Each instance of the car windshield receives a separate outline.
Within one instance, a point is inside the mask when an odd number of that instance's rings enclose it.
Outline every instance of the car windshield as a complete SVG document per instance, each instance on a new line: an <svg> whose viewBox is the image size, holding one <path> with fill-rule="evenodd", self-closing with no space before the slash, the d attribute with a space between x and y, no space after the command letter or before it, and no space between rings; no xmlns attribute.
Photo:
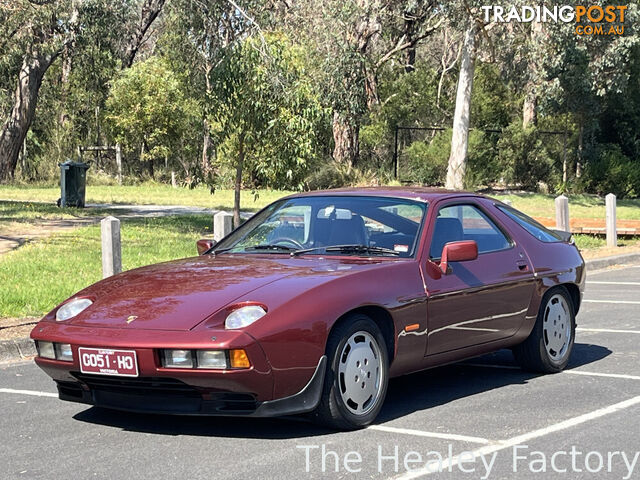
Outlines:
<svg viewBox="0 0 640 480"><path fill-rule="evenodd" d="M366 196L309 196L285 199L275 202L257 214L217 245L213 252L282 254L317 255L328 254L337 255L413 257L415 253L419 234L427 206L425 202L397 198Z"/></svg>

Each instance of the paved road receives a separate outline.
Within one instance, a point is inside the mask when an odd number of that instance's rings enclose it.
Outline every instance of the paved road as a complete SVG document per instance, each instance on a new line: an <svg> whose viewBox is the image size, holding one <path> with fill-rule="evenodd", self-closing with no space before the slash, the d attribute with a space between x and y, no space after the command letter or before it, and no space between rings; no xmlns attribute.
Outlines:
<svg viewBox="0 0 640 480"><path fill-rule="evenodd" d="M547 376L528 375L515 367L509 351L393 380L385 406L376 425L359 432L333 433L296 419L243 419L168 417L110 412L56 400L54 384L31 363L0 368L0 479L72 478L77 479L198 479L415 478L440 467L444 470L433 477L452 479L549 479L640 479L640 315L640 266L590 274L584 305L578 317L579 329L570 368L563 374Z"/></svg>

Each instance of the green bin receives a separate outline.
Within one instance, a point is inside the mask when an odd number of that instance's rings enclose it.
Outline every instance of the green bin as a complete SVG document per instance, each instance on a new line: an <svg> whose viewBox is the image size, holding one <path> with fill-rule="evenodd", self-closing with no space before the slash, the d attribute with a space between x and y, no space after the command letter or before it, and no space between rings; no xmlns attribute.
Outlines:
<svg viewBox="0 0 640 480"><path fill-rule="evenodd" d="M61 197L58 204L60 207L74 206L82 209L85 205L86 172L89 167L88 163L69 161L59 164L61 176L60 179Z"/></svg>

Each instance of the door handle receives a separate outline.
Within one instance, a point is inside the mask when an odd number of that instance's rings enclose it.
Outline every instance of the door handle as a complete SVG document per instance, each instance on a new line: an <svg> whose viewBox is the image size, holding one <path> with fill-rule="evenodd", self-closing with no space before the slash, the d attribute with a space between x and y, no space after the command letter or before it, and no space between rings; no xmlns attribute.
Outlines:
<svg viewBox="0 0 640 480"><path fill-rule="evenodd" d="M523 261L518 261L520 262L517 262L518 269L521 271L527 271L528 269L528 265L527 263Z"/></svg>

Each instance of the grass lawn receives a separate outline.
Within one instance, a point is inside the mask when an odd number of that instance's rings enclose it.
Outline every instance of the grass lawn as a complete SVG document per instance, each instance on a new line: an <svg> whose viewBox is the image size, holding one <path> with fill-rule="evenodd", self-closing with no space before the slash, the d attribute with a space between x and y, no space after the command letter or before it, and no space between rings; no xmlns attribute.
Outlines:
<svg viewBox="0 0 640 480"><path fill-rule="evenodd" d="M213 195L205 187L190 189L181 187L173 188L168 185L153 183L147 183L137 186L87 186L86 203L144 204L199 206L214 209L231 210L233 205L233 190L217 190ZM534 217L546 217L555 218L554 195L525 193L495 194L489 195L501 200L510 199L514 207ZM25 202L50 202L53 206L60 195L58 186L38 187L15 185L0 185L0 200L11 200ZM605 199L592 195L569 195L571 218L605 218ZM241 206L243 210L256 211L275 200L293 192L272 190L259 190L257 199L250 191L242 191ZM640 220L640 199L618 200L617 218L621 220Z"/></svg>
<svg viewBox="0 0 640 480"><path fill-rule="evenodd" d="M554 203L555 195L527 193L519 193L517 194L491 194L491 196L502 201L506 199L511 200L513 207L522 211L532 217L546 217L555 218L555 207ZM589 219L594 218L601 219L605 219L605 198L592 195L568 195L569 200L570 218L576 218ZM620 220L640 220L640 199L624 199L617 201L617 218Z"/></svg>
<svg viewBox="0 0 640 480"><path fill-rule="evenodd" d="M77 291L101 279L101 249L99 224L63 233L55 234L42 240L31 242L18 249L0 256L0 317L15 317L40 316ZM188 216L141 219L128 219L122 222L122 253L123 269L127 270L148 264L196 255L195 241L204 234L211 234L211 218L207 215L188 215Z"/></svg>
<svg viewBox="0 0 640 480"><path fill-rule="evenodd" d="M41 316L67 297L101 278L100 226L94 225L51 235L28 243L14 251L0 255L0 318L13 317ZM123 268L127 270L148 264L196 255L195 241L202 236L211 234L211 219L208 214L139 219L128 218L122 220L123 253ZM59 192L54 188L31 188L0 186L0 198L12 198L14 202L0 202L0 232L10 233L27 227L42 229L42 222L48 220L106 216L110 211L103 209L57 208L54 203ZM176 189L159 185L146 185L137 187L89 187L89 202L102 203L174 204L229 209L232 202L232 191L219 191L212 197L206 189ZM533 216L554 217L553 196L536 194L495 195L499 199L509 198L515 207ZM604 218L604 200L589 196L570 197L571 215L575 218ZM254 203L249 191L245 193L244 208L255 210L289 192L268 191L262 193ZM576 244L586 252L604 251L605 238L589 235L575 235ZM618 219L640 219L640 200L619 201ZM640 237L618 239L622 246L635 249L640 248ZM47 201L53 204L32 203L28 201ZM26 198L28 202L15 202Z"/></svg>
<svg viewBox="0 0 640 480"><path fill-rule="evenodd" d="M86 193L86 203L102 204L107 203L113 204L170 205L196 206L214 209L229 210L233 209L233 190L216 190L214 194L210 193L209 189L204 187L191 189L181 187L173 188L168 185L152 183L136 186L87 186ZM25 202L44 202L51 203L55 208L55 203L60 196L60 190L58 186L44 187L37 187L17 185L0 185L0 200L11 200ZM272 190L259 190L257 198L249 191L243 191L241 195L241 209L249 211L257 211L272 202L293 192Z"/></svg>

